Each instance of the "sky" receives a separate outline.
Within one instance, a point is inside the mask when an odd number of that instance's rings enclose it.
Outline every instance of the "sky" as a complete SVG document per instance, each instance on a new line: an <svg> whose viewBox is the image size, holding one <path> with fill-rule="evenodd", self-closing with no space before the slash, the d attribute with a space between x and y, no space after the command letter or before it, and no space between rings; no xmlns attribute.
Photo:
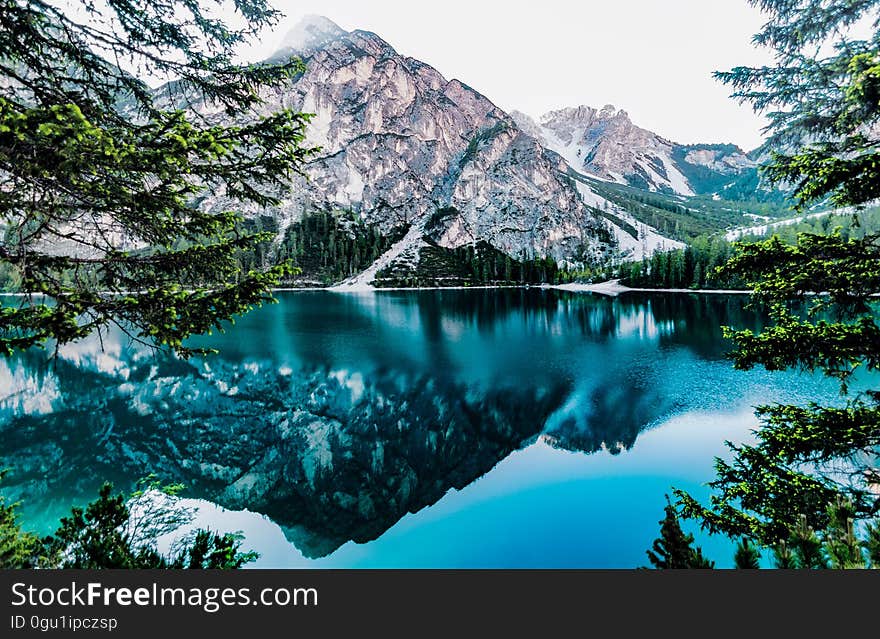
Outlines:
<svg viewBox="0 0 880 639"><path fill-rule="evenodd" d="M505 0L448 0L430 3L398 0L322 0L318 3L295 0L269 0L287 16L272 32L264 32L256 43L240 52L248 60L264 59L277 49L285 34L306 14L322 14L347 30L361 29L375 32L403 54L418 59L438 69L447 79L456 78L476 89L506 111L517 109L536 117L552 109L585 104L598 108L610 103L627 111L635 123L678 143L733 142L748 151L760 145L764 120L749 107L729 98L730 89L711 77L714 70L771 63L769 51L754 48L750 40L763 24L762 15L745 0Z"/></svg>

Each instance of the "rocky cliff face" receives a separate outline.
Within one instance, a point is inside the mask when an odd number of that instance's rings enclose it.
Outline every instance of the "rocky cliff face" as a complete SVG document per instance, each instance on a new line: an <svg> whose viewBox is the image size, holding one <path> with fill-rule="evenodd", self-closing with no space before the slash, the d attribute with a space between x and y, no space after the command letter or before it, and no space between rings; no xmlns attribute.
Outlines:
<svg viewBox="0 0 880 639"><path fill-rule="evenodd" d="M607 250L607 224L583 203L576 190L561 176L561 162L535 139L519 130L512 118L479 93L457 80L448 80L427 64L400 55L376 34L362 31L346 32L325 18L309 18L293 30L276 57L299 55L307 65L305 73L287 84L264 91L266 112L285 107L316 114L309 128L307 143L321 147L320 155L306 167L307 179L295 181L274 214L283 228L310 210L350 209L366 222L379 224L387 230L405 225L416 230L407 239L416 255L427 222L438 209L454 209L457 214L433 230L429 239L443 247L453 248L483 240L511 256L546 257L567 261L584 252L598 256ZM219 193L205 201L206 206L223 207L228 204ZM202 104L195 108L210 113L211 106Z"/></svg>
<svg viewBox="0 0 880 639"><path fill-rule="evenodd" d="M546 113L536 121L519 111L512 114L518 125L548 148L560 154L575 170L601 178L653 191L665 191L687 196L710 193L744 173L755 169L756 163L734 145L680 145L633 124L627 112L608 105L599 110L586 106L563 109Z"/></svg>
<svg viewBox="0 0 880 639"><path fill-rule="evenodd" d="M369 284L391 271L403 279L430 261L431 249L453 249L484 242L515 259L550 258L571 265L602 261L611 254L633 260L682 246L641 221L589 181L597 179L680 196L709 195L719 199L748 199L758 183L754 161L733 145L679 145L634 124L625 111L608 106L598 110L584 106L551 111L536 121L521 113L506 114L483 95L457 80L448 80L429 65L401 55L376 34L359 30L347 32L327 19L312 16L293 29L272 59L296 56L305 61L306 72L287 83L263 89L265 113L285 108L314 114L306 142L322 150L280 196L281 205L270 211L244 211L252 215L271 214L282 234L291 223L314 211L351 211L362 221L403 239L346 285ZM203 200L202 206L224 210L235 205L218 192ZM214 117L224 117L210 105L191 100L181 105Z"/></svg>

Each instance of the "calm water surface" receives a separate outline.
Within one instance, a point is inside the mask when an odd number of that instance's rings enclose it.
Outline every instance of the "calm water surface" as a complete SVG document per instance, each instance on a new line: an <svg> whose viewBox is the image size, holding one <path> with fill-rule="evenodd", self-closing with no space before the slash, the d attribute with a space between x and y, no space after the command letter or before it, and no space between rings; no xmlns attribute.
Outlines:
<svg viewBox="0 0 880 639"><path fill-rule="evenodd" d="M629 294L617 298L537 289L363 293L300 292L279 294L280 303L250 313L224 334L196 341L220 350L219 356L185 361L152 353L116 335L65 347L57 361L47 364L43 353L0 362L0 466L13 468L2 490L24 501L25 527L49 533L72 504L88 501L105 478L126 489L149 472L187 485L187 494L201 510L196 523L224 530L242 530L264 567L631 567L645 564L645 550L658 533L664 497L674 485L705 496L703 482L711 480L713 456L724 453L724 440L745 441L756 423L751 407L774 401L834 400L837 386L819 376L732 370L719 325L759 328L762 321L741 296ZM723 565L731 564L729 543L703 538L705 549Z"/></svg>

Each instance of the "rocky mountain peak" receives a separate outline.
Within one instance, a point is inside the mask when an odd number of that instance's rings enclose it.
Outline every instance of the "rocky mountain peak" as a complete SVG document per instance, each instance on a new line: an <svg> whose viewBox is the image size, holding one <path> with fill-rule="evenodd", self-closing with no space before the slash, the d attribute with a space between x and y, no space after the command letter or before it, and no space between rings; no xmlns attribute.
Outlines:
<svg viewBox="0 0 880 639"><path fill-rule="evenodd" d="M629 119L628 113L622 109L618 110L613 104L607 104L599 111L598 115L600 119L610 119L614 118Z"/></svg>
<svg viewBox="0 0 880 639"><path fill-rule="evenodd" d="M626 111L609 104L598 110L585 105L549 111L536 121L524 114L516 112L512 115L521 129L564 158L573 169L585 174L647 190L674 193L680 195L711 194L732 184L739 175L754 170L755 162L734 145L680 145L634 124Z"/></svg>
<svg viewBox="0 0 880 639"><path fill-rule="evenodd" d="M309 53L348 33L331 20L323 16L315 15L307 15L288 32L283 39L279 48L279 52L288 52Z"/></svg>
<svg viewBox="0 0 880 639"><path fill-rule="evenodd" d="M346 32L327 19L311 17L299 24L285 40L285 49L275 57L288 53L302 57L306 70L288 82L262 90L265 112L286 108L313 114L307 130L307 144L322 149L278 197L282 204L264 213L275 219L280 233L317 211L342 216L373 227L385 235L404 233L402 239L346 286L370 284L380 271L394 270L403 262L416 269L427 251L453 251L467 245L485 244L516 260L551 257L560 263L599 258L611 249L608 226L602 217L584 202L577 189L567 181L556 157L519 129L509 115L462 81L446 78L430 65L402 55L375 33L358 30ZM230 204L220 193L205 200L205 206L225 210Z"/></svg>
<svg viewBox="0 0 880 639"><path fill-rule="evenodd" d="M566 266L602 261L613 250L640 259L658 248L673 248L680 245L630 217L626 211L590 186L597 179L622 183L642 189L685 195L716 192L754 164L737 149L725 145L679 146L633 123L626 111L609 104L599 109L584 105L549 112L536 121L521 112L506 113L481 94L460 80L449 80L428 64L400 54L377 34L361 30L346 31L322 16L308 16L287 34L275 58L293 55L303 58L306 70L291 80L262 90L266 113L288 108L312 114L305 142L321 149L292 181L277 192L278 206L245 214L272 217L280 237L310 215L330 215L351 223L396 240L364 270L361 264L341 286L358 287L392 279L407 281L413 271L438 280L447 278L447 271L435 276L433 269L459 257L458 249L481 246L521 261L549 257ZM207 209L228 210L234 206L223 193L214 193L202 202ZM224 117L215 108L190 101L186 106L217 117Z"/></svg>

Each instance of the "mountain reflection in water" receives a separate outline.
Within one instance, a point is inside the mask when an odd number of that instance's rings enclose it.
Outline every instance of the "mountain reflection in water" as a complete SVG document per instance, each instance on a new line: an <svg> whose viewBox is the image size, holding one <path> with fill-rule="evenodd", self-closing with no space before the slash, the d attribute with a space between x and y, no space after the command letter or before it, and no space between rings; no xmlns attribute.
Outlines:
<svg viewBox="0 0 880 639"><path fill-rule="evenodd" d="M110 480L123 489L148 473L187 485L187 494L232 509L246 509L269 516L306 557L324 557L349 541L365 542L378 538L404 516L438 502L451 488L463 489L514 452L541 440L557 450L618 453L633 447L641 432L676 414L692 410L711 411L752 400L795 395L808 399L830 388L817 379L801 387L761 372L734 372L725 357L720 325L759 328L760 319L741 296L627 295L617 298L535 289L337 294L329 292L279 293L280 303L251 312L225 334L192 341L221 350L219 356L185 361L133 345L118 334L63 347L58 360L47 362L45 353L28 353L0 363L0 467L12 468L3 491L25 501L25 518L47 533L70 505L91 499L102 480Z"/></svg>

